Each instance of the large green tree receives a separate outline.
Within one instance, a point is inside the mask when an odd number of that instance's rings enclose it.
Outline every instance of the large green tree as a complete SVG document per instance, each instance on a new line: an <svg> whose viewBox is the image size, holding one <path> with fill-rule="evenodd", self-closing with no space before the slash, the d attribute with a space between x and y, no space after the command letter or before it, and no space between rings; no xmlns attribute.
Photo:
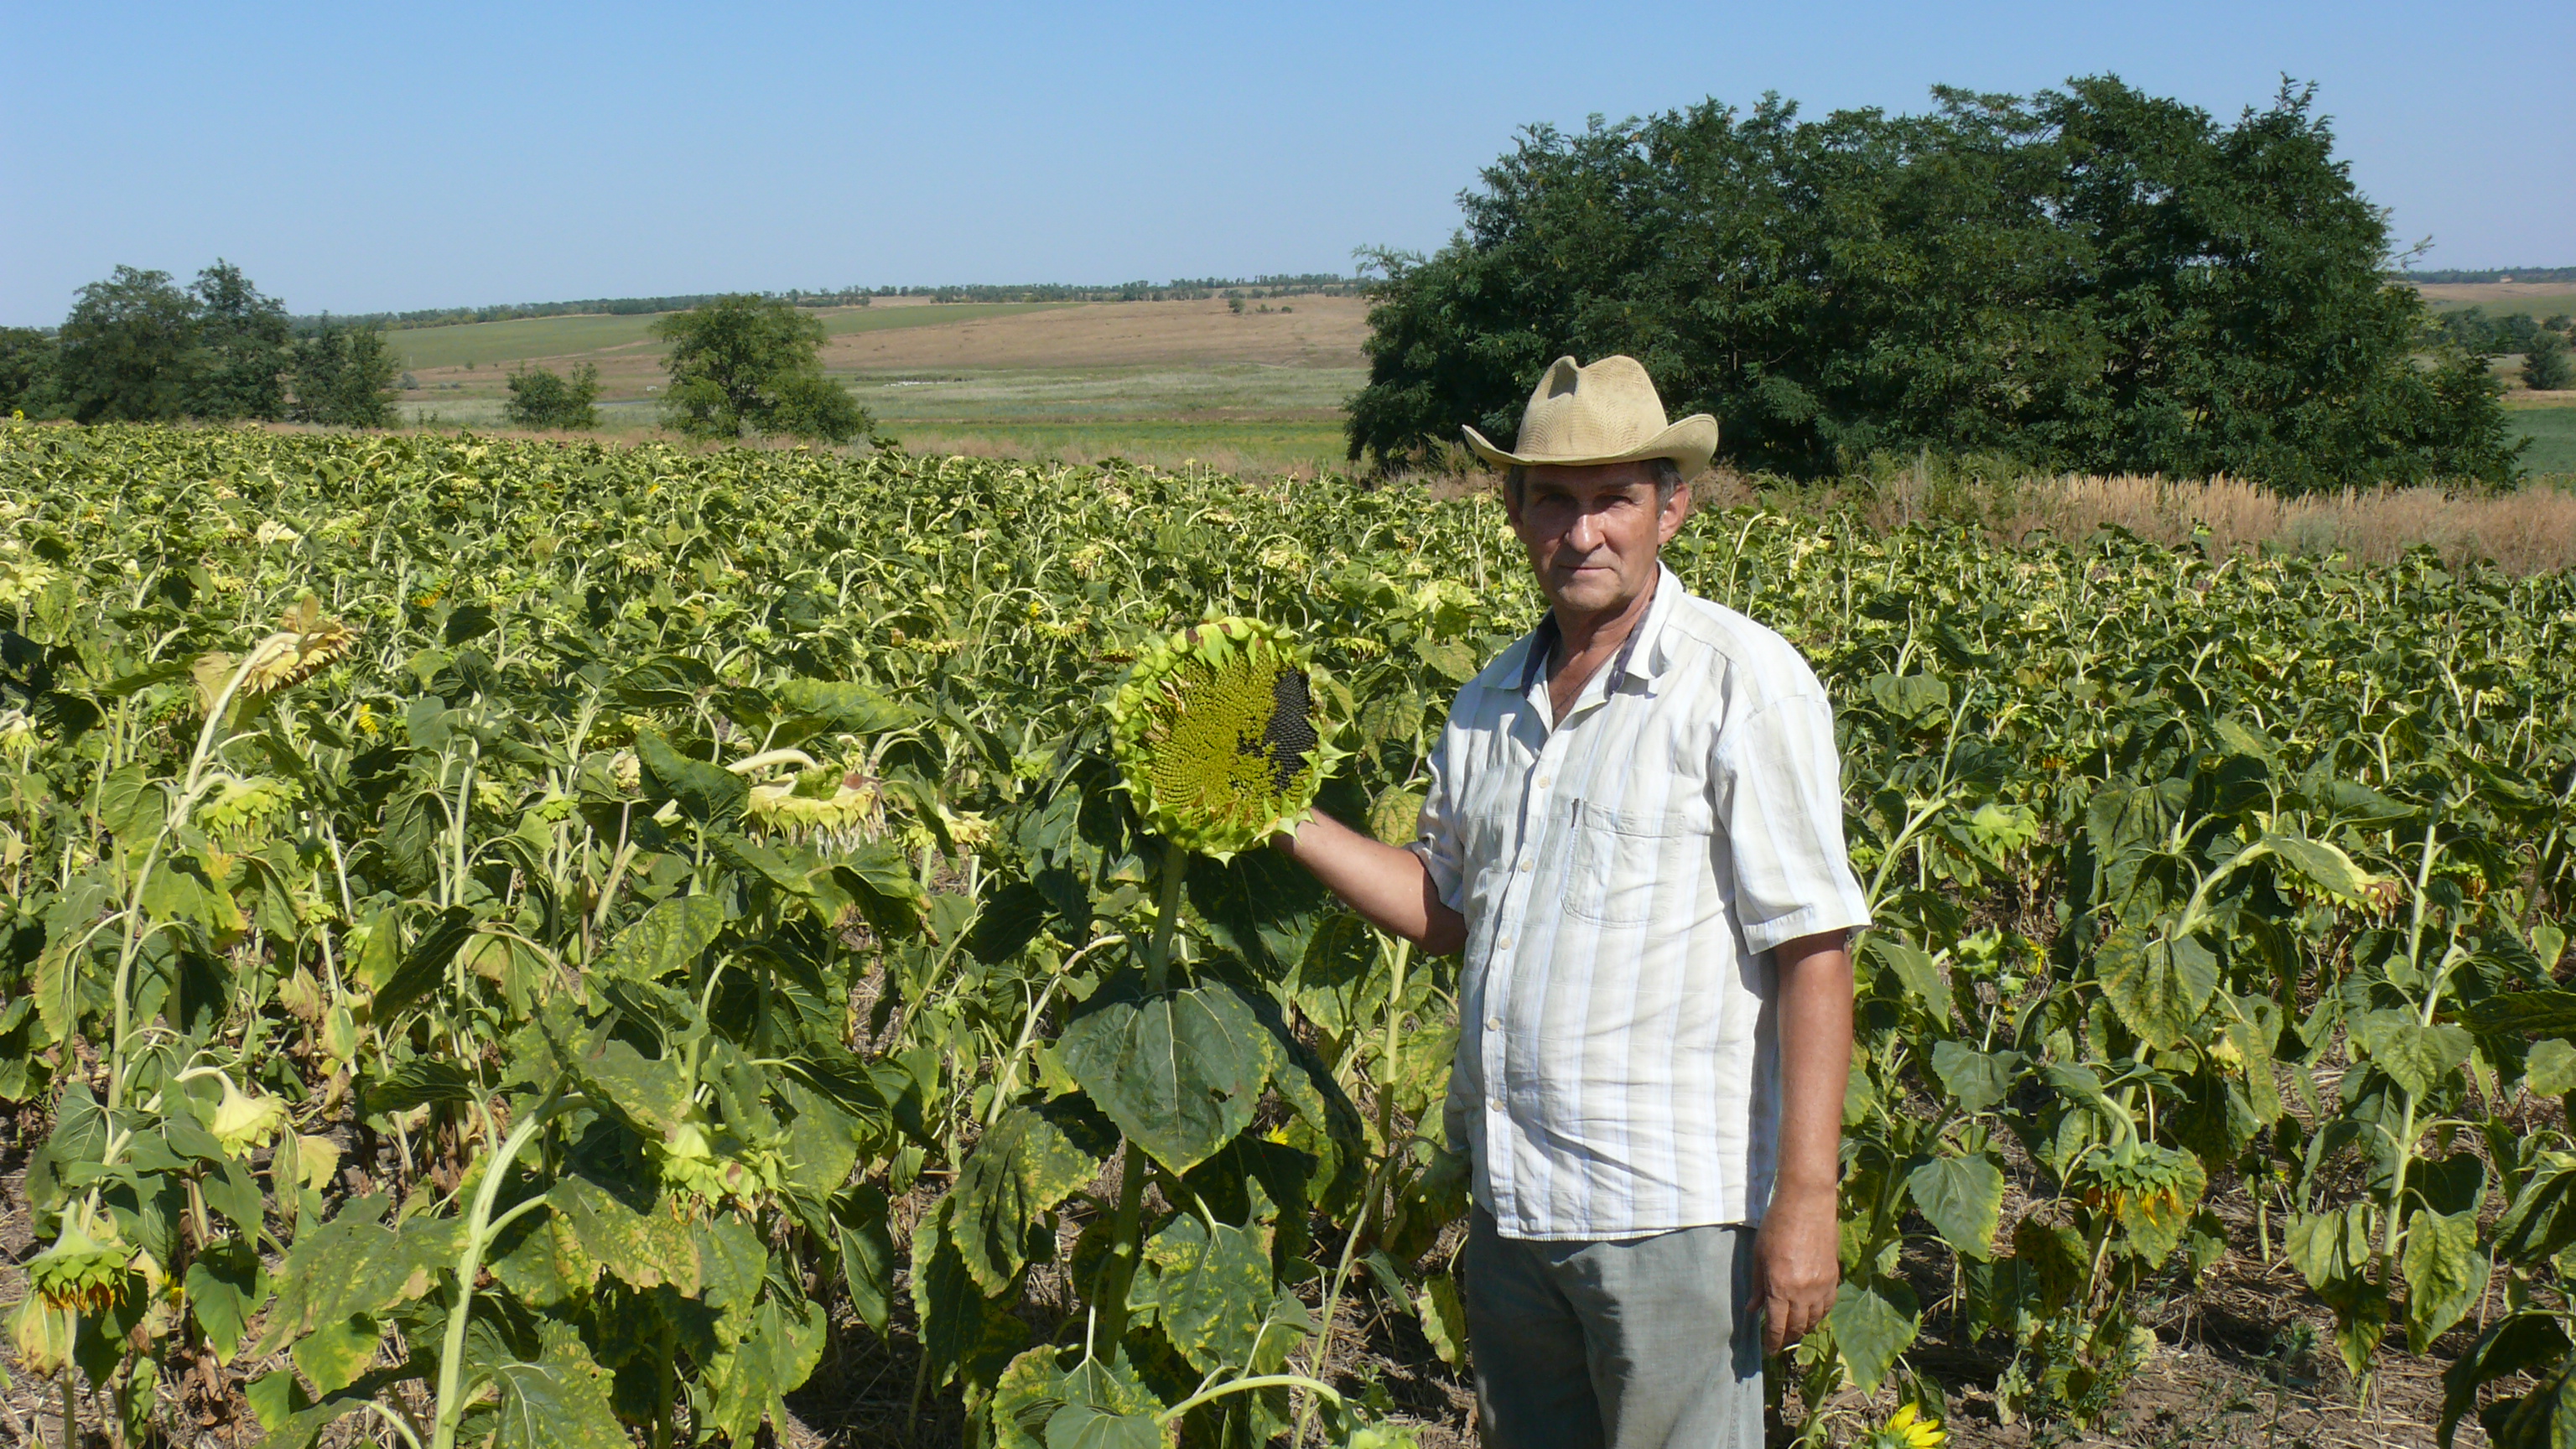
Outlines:
<svg viewBox="0 0 2576 1449"><path fill-rule="evenodd" d="M1350 403L1350 452L1387 459L1457 439L1461 423L1509 437L1531 381L1555 355L1634 354L1654 373L1673 412L1715 412L1734 462L1812 477L1884 451L2000 452L2042 467L2256 477L2288 490L2441 477L2506 480L2514 467L2496 387L2477 360L2437 338L2414 289L2388 283L2386 217L2355 190L2310 92L2286 87L2272 105L2224 126L2200 110L2097 76L2028 99L1940 90L1928 115L1843 111L1809 123L1775 96L1746 113L1716 103L1572 134L1535 126L1461 198L1467 227L1433 258L1380 254L1387 275L1371 314L1371 381Z"/></svg>
<svg viewBox="0 0 2576 1449"><path fill-rule="evenodd" d="M57 339L57 379L66 410L81 422L166 420L182 416L189 396L192 356L197 340L197 302L164 272L118 265L109 279L82 287Z"/></svg>
<svg viewBox="0 0 2576 1449"><path fill-rule="evenodd" d="M34 328L0 327L0 417L16 411L32 417L50 417L59 403L56 342L52 336Z"/></svg>
<svg viewBox="0 0 2576 1449"><path fill-rule="evenodd" d="M672 344L664 363L671 382L662 404L666 423L691 436L737 438L750 431L846 442L871 433L873 420L843 386L825 376L819 354L826 333L819 319L781 299L735 293L688 311L668 315L655 322L654 334Z"/></svg>
<svg viewBox="0 0 2576 1449"><path fill-rule="evenodd" d="M281 418L286 405L285 378L292 364L292 333L284 303L261 293L235 265L221 259L200 273L190 290L195 306L195 347L188 361L183 406L187 415L210 420Z"/></svg>
<svg viewBox="0 0 2576 1449"><path fill-rule="evenodd" d="M299 421L360 428L389 428L397 422L392 388L400 368L379 326L353 326L325 316L314 331L296 344L291 416Z"/></svg>

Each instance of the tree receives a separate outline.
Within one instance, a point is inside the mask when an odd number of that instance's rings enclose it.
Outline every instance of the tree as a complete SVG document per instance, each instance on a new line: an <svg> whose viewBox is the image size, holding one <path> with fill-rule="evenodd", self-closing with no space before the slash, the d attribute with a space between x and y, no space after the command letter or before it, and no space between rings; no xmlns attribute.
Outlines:
<svg viewBox="0 0 2576 1449"><path fill-rule="evenodd" d="M221 259L200 273L191 289L196 309L196 345L188 363L183 408L188 415L209 420L281 418L285 410L285 376L293 361L290 324L282 301L262 295L235 265Z"/></svg>
<svg viewBox="0 0 2576 1449"><path fill-rule="evenodd" d="M82 422L171 420L181 416L189 398L190 363L198 332L195 300L172 284L169 273L118 265L109 279L82 287L58 337L57 374L64 405L70 415Z"/></svg>
<svg viewBox="0 0 2576 1449"><path fill-rule="evenodd" d="M507 420L515 425L534 428L585 429L596 427L599 419L594 405L599 391L596 365L586 363L568 378L530 363L510 373L507 382L510 397L504 408Z"/></svg>
<svg viewBox="0 0 2576 1449"><path fill-rule="evenodd" d="M325 316L316 330L299 341L295 349L292 415L297 421L362 428L386 428L397 422L391 391L399 369L379 326L352 327Z"/></svg>
<svg viewBox="0 0 2576 1449"><path fill-rule="evenodd" d="M844 442L871 432L874 420L841 385L824 376L819 354L825 334L821 321L781 300L738 294L720 297L693 310L664 316L654 324L654 334L672 344L664 363L670 379L663 406L665 422L689 436L739 438L747 430Z"/></svg>
<svg viewBox="0 0 2576 1449"><path fill-rule="evenodd" d="M33 328L0 327L0 417L16 411L35 418L51 417L60 405L55 339Z"/></svg>
<svg viewBox="0 0 2576 1449"><path fill-rule="evenodd" d="M2569 346L2564 336L2557 331L2544 329L2536 332L2526 351L2521 376L2525 386L2537 390L2561 390L2576 386L2576 365L2572 365L2568 356Z"/></svg>
<svg viewBox="0 0 2576 1449"><path fill-rule="evenodd" d="M1733 461L1810 477L1850 467L1875 452L1997 452L2046 468L2256 477L2288 490L2441 477L2509 478L2514 466L2496 386L2475 357L2436 338L2419 294L2386 278L2386 218L2354 189L2308 91L2292 90L2232 125L2101 76L2027 99L1939 90L1930 115L1845 111L1808 123L1776 96L1745 113L1716 103L1574 134L1534 126L1461 199L1467 227L1433 258L1380 252L1369 383L1349 403L1350 453L1388 459L1456 440L1461 423L1509 436L1531 380L1557 355L1627 352L1646 362L1673 412L1715 412Z"/></svg>

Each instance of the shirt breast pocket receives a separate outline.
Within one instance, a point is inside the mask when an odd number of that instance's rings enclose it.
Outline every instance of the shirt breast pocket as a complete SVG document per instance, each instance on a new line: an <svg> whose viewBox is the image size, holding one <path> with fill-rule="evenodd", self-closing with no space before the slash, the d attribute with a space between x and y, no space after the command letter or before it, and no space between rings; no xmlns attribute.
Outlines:
<svg viewBox="0 0 2576 1449"><path fill-rule="evenodd" d="M1685 812L1670 810L1609 810L1583 802L1570 823L1571 845L1564 895L1564 911L1573 918L1606 926L1634 926L1649 920L1675 866L1692 823Z"/></svg>

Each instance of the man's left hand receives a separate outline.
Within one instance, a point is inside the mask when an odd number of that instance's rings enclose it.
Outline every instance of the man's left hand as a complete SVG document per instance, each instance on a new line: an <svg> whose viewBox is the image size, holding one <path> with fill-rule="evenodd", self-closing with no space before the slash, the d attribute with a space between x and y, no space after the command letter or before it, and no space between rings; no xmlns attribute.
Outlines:
<svg viewBox="0 0 2576 1449"><path fill-rule="evenodd" d="M1833 1306L1840 1278L1836 1202L1833 1192L1799 1196L1777 1195L1756 1234L1750 1307L1761 1316L1765 1356L1777 1354L1816 1328Z"/></svg>

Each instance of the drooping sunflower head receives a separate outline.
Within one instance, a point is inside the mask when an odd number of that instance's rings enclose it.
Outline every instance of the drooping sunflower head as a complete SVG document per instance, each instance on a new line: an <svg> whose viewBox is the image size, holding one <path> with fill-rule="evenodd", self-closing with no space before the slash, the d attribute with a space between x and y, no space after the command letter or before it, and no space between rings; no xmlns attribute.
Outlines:
<svg viewBox="0 0 2576 1449"><path fill-rule="evenodd" d="M1207 622L1155 644L1138 660L1111 706L1115 750L1128 789L1150 828L1183 847L1224 860L1303 818L1339 752L1329 746L1329 723L1316 713L1309 658L1290 632L1258 620L1232 618Z"/></svg>

